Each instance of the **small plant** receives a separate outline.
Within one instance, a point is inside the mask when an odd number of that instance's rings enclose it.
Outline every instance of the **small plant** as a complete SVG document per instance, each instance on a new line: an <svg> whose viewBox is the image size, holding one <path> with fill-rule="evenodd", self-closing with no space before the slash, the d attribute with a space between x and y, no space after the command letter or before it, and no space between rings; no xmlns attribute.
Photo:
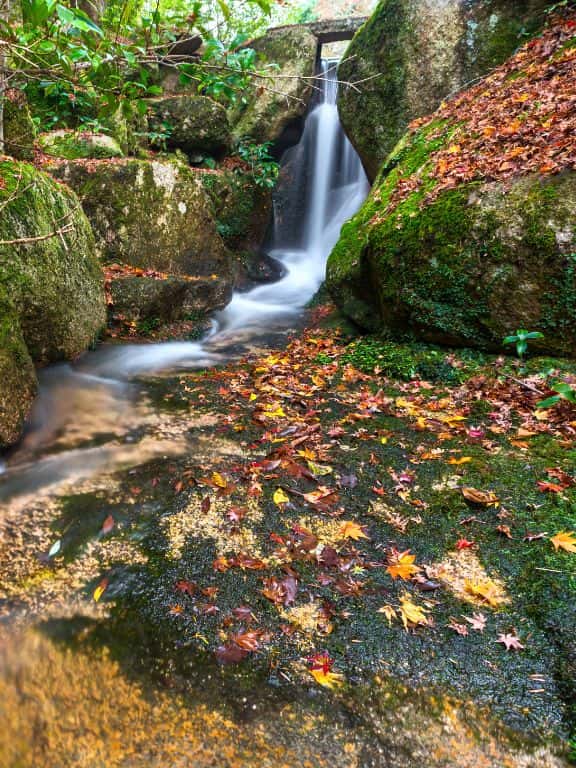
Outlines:
<svg viewBox="0 0 576 768"><path fill-rule="evenodd" d="M528 349L528 343L530 340L543 339L544 335L540 332L536 331L528 331L523 329L519 329L512 335L506 336L503 340L503 344L506 345L515 344L518 356L522 361Z"/></svg>
<svg viewBox="0 0 576 768"><path fill-rule="evenodd" d="M273 160L271 153L270 155L271 142L267 142L258 144L244 140L238 145L237 152L238 155L250 169L250 173L256 185L261 187L270 189L274 187L279 173L279 164Z"/></svg>
<svg viewBox="0 0 576 768"><path fill-rule="evenodd" d="M537 408L548 408L553 406L564 400L572 404L576 405L576 390L571 387L570 385L565 382L557 381L552 384L551 389L557 393L537 403Z"/></svg>

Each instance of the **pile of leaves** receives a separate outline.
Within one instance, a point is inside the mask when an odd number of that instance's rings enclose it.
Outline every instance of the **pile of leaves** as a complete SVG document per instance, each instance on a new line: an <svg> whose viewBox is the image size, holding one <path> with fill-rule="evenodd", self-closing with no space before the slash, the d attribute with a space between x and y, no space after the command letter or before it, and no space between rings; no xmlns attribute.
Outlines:
<svg viewBox="0 0 576 768"><path fill-rule="evenodd" d="M530 173L555 174L565 169L576 169L576 9L553 18L541 36L529 42L514 56L475 86L446 102L435 113L410 124L413 133L440 121L442 127L430 130L428 140L446 136L446 142L429 156L426 168L435 184L426 197L428 203L443 191L471 181L502 181L518 175ZM422 185L424 178L417 172L401 180L389 203L389 209L394 207Z"/></svg>

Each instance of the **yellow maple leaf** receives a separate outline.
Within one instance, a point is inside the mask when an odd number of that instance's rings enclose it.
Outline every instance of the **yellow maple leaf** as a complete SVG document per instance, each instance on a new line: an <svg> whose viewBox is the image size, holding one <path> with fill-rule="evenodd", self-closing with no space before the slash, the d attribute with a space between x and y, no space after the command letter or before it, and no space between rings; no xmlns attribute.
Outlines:
<svg viewBox="0 0 576 768"><path fill-rule="evenodd" d="M384 605L376 612L383 613L386 617L390 626L392 622L392 619L396 617L396 610L393 606L389 605Z"/></svg>
<svg viewBox="0 0 576 768"><path fill-rule="evenodd" d="M273 496L273 500L275 504L279 505L284 504L289 502L289 497L282 488L278 488L275 492Z"/></svg>
<svg viewBox="0 0 576 768"><path fill-rule="evenodd" d="M407 594L400 597L400 613L403 625L408 632L409 626L428 625L428 619L426 615L426 610L422 607L412 602L411 596Z"/></svg>
<svg viewBox="0 0 576 768"><path fill-rule="evenodd" d="M329 474L333 472L333 468L328 465L321 465L309 460L308 459L307 463L310 470L315 476L324 476Z"/></svg>
<svg viewBox="0 0 576 768"><path fill-rule="evenodd" d="M464 456L458 458L454 457L453 457L448 460L448 464L457 466L460 465L468 463L472 461L472 457Z"/></svg>
<svg viewBox="0 0 576 768"><path fill-rule="evenodd" d="M212 482L216 485L221 488L227 488L227 482L225 478L221 474L217 472L213 472L211 478Z"/></svg>
<svg viewBox="0 0 576 768"><path fill-rule="evenodd" d="M353 521L343 521L343 522L339 530L339 536L342 538L350 538L354 540L358 540L362 538L367 539L369 538L363 530L361 526L357 523Z"/></svg>
<svg viewBox="0 0 576 768"><path fill-rule="evenodd" d="M415 564L416 555L410 554L410 549L398 554L398 555L394 562L389 565L386 569L393 579L400 578L404 580L408 580L422 569Z"/></svg>
<svg viewBox="0 0 576 768"><path fill-rule="evenodd" d="M104 577L100 582L94 591L93 596L94 602L98 602L106 590L108 586L108 579Z"/></svg>
<svg viewBox="0 0 576 768"><path fill-rule="evenodd" d="M562 531L549 539L557 552L560 549L572 553L576 553L576 535L574 532Z"/></svg>
<svg viewBox="0 0 576 768"><path fill-rule="evenodd" d="M503 596L501 590L496 583L491 580L479 581L474 581L467 579L465 581L465 591L473 596L478 598L487 604L492 607L499 607L503 601Z"/></svg>
<svg viewBox="0 0 576 768"><path fill-rule="evenodd" d="M344 677L342 674L324 670L322 669L311 669L309 672L319 684L330 689L333 689L340 686L344 683Z"/></svg>

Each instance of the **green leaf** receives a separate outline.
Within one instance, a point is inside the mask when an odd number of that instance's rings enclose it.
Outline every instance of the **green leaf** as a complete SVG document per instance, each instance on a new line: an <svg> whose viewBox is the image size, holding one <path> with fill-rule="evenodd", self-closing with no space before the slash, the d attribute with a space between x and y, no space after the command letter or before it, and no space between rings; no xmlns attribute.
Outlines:
<svg viewBox="0 0 576 768"><path fill-rule="evenodd" d="M542 339L544 338L544 334L540 332L531 332L527 334L526 334L525 338L528 339Z"/></svg>
<svg viewBox="0 0 576 768"><path fill-rule="evenodd" d="M555 395L540 401L537 403L536 408L543 409L548 408L558 403L561 399L559 395Z"/></svg>
<svg viewBox="0 0 576 768"><path fill-rule="evenodd" d="M503 340L503 344L507 345L510 344L516 343L517 339L519 338L515 335L509 335L511 336L506 336Z"/></svg>

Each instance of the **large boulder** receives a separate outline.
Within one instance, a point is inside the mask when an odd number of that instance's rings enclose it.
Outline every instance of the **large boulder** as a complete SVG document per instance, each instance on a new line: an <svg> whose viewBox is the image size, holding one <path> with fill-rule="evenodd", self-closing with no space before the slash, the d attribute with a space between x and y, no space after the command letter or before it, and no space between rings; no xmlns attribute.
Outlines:
<svg viewBox="0 0 576 768"><path fill-rule="evenodd" d="M0 299L0 449L14 444L20 436L37 388L35 369L23 338L18 318L13 306L5 299Z"/></svg>
<svg viewBox="0 0 576 768"><path fill-rule="evenodd" d="M366 329L414 335L425 340L498 349L504 336L522 328L544 332L545 338L533 346L555 353L574 354L576 347L576 179L572 151L576 121L569 97L576 76L575 13L559 22L492 75L415 126L392 153L362 209L345 227L328 263L327 278L329 290L345 313Z"/></svg>
<svg viewBox="0 0 576 768"><path fill-rule="evenodd" d="M76 196L72 191L29 164L4 161L0 165L0 294L10 297L18 318L24 340L33 360L37 362L47 362L71 358L81 353L92 343L105 322L105 303L102 271L96 256L94 237L89 223Z"/></svg>
<svg viewBox="0 0 576 768"><path fill-rule="evenodd" d="M411 121L436 109L443 99L505 61L525 39L526 35L542 27L546 17L544 10L553 3L549 0L402 0L381 0L373 15L354 37L339 68L339 80L350 82L363 81L357 88L341 87L338 105L344 128L360 156L370 179L374 179L380 166L400 138Z"/></svg>
<svg viewBox="0 0 576 768"><path fill-rule="evenodd" d="M283 138L283 134L299 123L305 114L313 91L313 77L315 73L318 43L315 35L303 25L269 30L266 35L253 41L248 45L258 53L258 64L268 76L264 79L256 79L251 87L246 89L241 102L229 110L234 136L238 139L246 137L257 143L275 142Z"/></svg>
<svg viewBox="0 0 576 768"><path fill-rule="evenodd" d="M45 155L71 160L78 159L106 159L122 157L124 153L119 143L110 135L85 131L75 131L62 129L40 134L37 141L39 147Z"/></svg>
<svg viewBox="0 0 576 768"><path fill-rule="evenodd" d="M233 281L232 258L217 231L211 203L196 172L173 159L144 160L127 159L111 161L71 161L52 165L49 171L71 186L77 193L95 232L98 252L102 260L127 264L132 266L207 281L205 310L216 309L225 305L231 293Z"/></svg>
<svg viewBox="0 0 576 768"><path fill-rule="evenodd" d="M226 109L220 104L207 97L187 94L178 94L150 101L149 127L152 132L166 136L166 146L172 149L180 149L190 157L200 154L221 157L231 148L232 140Z"/></svg>

